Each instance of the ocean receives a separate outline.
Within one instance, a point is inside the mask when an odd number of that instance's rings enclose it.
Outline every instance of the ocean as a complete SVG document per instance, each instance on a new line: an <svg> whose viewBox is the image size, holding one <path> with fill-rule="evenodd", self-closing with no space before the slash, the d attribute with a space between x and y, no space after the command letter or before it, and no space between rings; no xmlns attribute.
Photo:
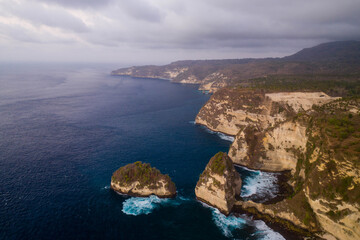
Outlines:
<svg viewBox="0 0 360 240"><path fill-rule="evenodd" d="M171 83L165 80L134 78L122 76L110 76L109 72L121 66L98 64L10 64L0 63L0 239L190 239L285 239L263 222L244 215L226 217L213 208L199 202L195 198L194 189L199 176L212 156L219 151L227 151L233 138L212 132L203 127L194 124L195 115L210 96L197 91L197 86ZM141 198L122 196L112 191L109 186L112 173L121 166L136 161L147 162L170 176L177 186L178 194L175 199ZM261 201L275 196L277 191L275 174L239 168L243 179L242 197Z"/></svg>

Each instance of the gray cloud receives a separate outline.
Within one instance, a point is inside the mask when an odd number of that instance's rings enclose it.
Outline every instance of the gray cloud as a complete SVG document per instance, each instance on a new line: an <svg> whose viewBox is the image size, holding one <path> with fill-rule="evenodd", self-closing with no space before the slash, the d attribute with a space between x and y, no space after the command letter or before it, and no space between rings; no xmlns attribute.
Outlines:
<svg viewBox="0 0 360 240"><path fill-rule="evenodd" d="M109 3L113 1L114 0L31 0L41 2L48 4L54 4L66 7L77 8L85 8L87 7L94 8L107 6Z"/></svg>
<svg viewBox="0 0 360 240"><path fill-rule="evenodd" d="M120 1L112 0L99 1L95 0L86 1L56 0L34 0L29 3L25 0L0 0L0 39L1 47L18 45L22 42L33 42L32 48L47 48L42 43L49 43L64 44L63 49L69 48L69 59L74 48L100 53L99 48L103 54L97 55L96 59L103 61L111 59L116 60L116 53L123 57L125 53L142 60L147 59L152 62L155 56L161 61L165 62L176 57L187 58L227 58L256 56L282 56L322 42L338 40L360 39L360 0L319 0L315 1L309 0L300 1L278 0L271 1L265 0L246 1L242 0L199 0L195 1L185 0L174 0L170 1L156 0L149 1L143 0ZM15 43L8 39L16 39ZM49 29L41 27L46 25Z"/></svg>
<svg viewBox="0 0 360 240"><path fill-rule="evenodd" d="M10 17L12 16L20 18L29 22L37 26L42 25L59 28L76 32L84 32L88 30L86 25L79 19L75 17L67 12L61 9L52 8L46 7L42 5L37 5L27 2L20 4L14 4L11 2L6 2L1 4L3 9L7 9L6 16Z"/></svg>
<svg viewBox="0 0 360 240"><path fill-rule="evenodd" d="M164 17L164 13L162 13L160 9L153 6L147 1L143 0L133 0L131 1L123 1L119 3L119 5L123 12L136 19L151 22L160 22Z"/></svg>

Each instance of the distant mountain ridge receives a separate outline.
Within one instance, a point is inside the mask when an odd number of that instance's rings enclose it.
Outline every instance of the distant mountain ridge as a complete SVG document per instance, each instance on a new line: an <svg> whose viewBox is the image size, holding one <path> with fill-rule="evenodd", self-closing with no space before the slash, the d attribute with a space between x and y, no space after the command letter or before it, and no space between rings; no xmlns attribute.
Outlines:
<svg viewBox="0 0 360 240"><path fill-rule="evenodd" d="M292 55L282 58L283 60L292 61L310 61L308 62L321 61L353 61L360 62L360 41L340 41L334 42L324 43L310 48L306 48Z"/></svg>
<svg viewBox="0 0 360 240"><path fill-rule="evenodd" d="M314 47L304 49L292 55L283 58L239 59L207 60L186 60L173 62L167 65L159 66L150 65L124 68L113 71L111 75L127 75L135 77L156 78L168 79L174 82L193 84L200 84L199 90L214 92L220 88L228 86L235 86L241 84L248 84L249 80L271 76L295 76L304 75L308 76L319 75L334 75L349 76L360 75L360 41L340 41L321 44Z"/></svg>

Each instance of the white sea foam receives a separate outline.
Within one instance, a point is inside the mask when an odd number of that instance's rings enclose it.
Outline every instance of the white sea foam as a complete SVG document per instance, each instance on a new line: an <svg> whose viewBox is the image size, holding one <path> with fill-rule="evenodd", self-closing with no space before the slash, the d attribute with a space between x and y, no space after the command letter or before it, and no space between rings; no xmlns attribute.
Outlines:
<svg viewBox="0 0 360 240"><path fill-rule="evenodd" d="M217 135L222 139L228 141L233 142L235 138L233 136L227 135L223 133L219 132L216 132L211 130L206 127L204 127L207 132L211 134L215 134Z"/></svg>
<svg viewBox="0 0 360 240"><path fill-rule="evenodd" d="M232 136L227 135L223 133L217 132L216 134L222 139L228 141L233 142L235 138Z"/></svg>
<svg viewBox="0 0 360 240"><path fill-rule="evenodd" d="M195 121L189 121L189 123L195 125Z"/></svg>
<svg viewBox="0 0 360 240"><path fill-rule="evenodd" d="M246 178L243 182L241 194L241 197L245 197L244 198L256 195L256 197L260 199L263 198L264 200L274 198L278 192L279 191L277 183L277 174L275 173L264 172L258 171L253 171L252 176L246 177Z"/></svg>
<svg viewBox="0 0 360 240"><path fill-rule="evenodd" d="M264 221L260 220L254 220L250 217L244 214L239 217L236 217L232 215L228 216L223 215L219 210L202 202L199 202L205 207L211 209L212 213L212 218L214 222L226 237L230 238L233 237L233 232L237 229L243 229L246 225L254 227L256 230L252 235L251 239L274 240L286 240L282 235L268 227Z"/></svg>
<svg viewBox="0 0 360 240"><path fill-rule="evenodd" d="M221 230L226 237L231 237L233 236L232 233L235 229L240 229L246 224L246 220L236 217L232 215L228 216L226 216L221 213L220 213L218 209L213 208L212 211L212 217L215 223Z"/></svg>
<svg viewBox="0 0 360 240"><path fill-rule="evenodd" d="M104 190L110 189L110 185L106 185L108 186L105 186L101 189Z"/></svg>
<svg viewBox="0 0 360 240"><path fill-rule="evenodd" d="M212 218L214 222L226 237L233 237L232 232L236 229L240 229L246 224L246 220L245 219L236 217L232 215L228 216L223 215L219 210L206 204L202 202L200 202L203 206L211 209L212 213Z"/></svg>
<svg viewBox="0 0 360 240"><path fill-rule="evenodd" d="M257 237L255 238L259 238L263 240L285 240L285 239L282 235L277 232L276 232L267 226L266 223L260 220L255 220L257 221L254 221L256 229L257 227L257 232L256 232L253 234Z"/></svg>
<svg viewBox="0 0 360 240"><path fill-rule="evenodd" d="M160 198L154 195L149 196L151 197L132 197L124 201L123 206L122 212L128 215L132 215L136 216L144 214L150 214L153 210L162 206L176 206L180 205L183 201L190 201L188 200L190 199L179 196L177 199Z"/></svg>
<svg viewBox="0 0 360 240"><path fill-rule="evenodd" d="M129 215L133 215L135 216L143 214L147 214L151 213L154 209L167 202L171 200L167 199L161 199L153 195L145 198L141 197L132 197L124 201L123 206L122 212Z"/></svg>
<svg viewBox="0 0 360 240"><path fill-rule="evenodd" d="M189 201L192 199L184 197L180 196L179 195L179 199L182 201Z"/></svg>
<svg viewBox="0 0 360 240"><path fill-rule="evenodd" d="M235 166L246 170L246 171L258 173L262 173L261 172L260 170L255 170L248 168L244 166L239 165L235 165Z"/></svg>

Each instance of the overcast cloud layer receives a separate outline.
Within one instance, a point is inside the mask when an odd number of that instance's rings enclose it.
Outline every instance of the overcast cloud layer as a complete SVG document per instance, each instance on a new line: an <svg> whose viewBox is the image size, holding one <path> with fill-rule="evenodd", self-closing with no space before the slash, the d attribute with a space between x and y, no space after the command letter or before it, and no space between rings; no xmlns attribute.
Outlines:
<svg viewBox="0 0 360 240"><path fill-rule="evenodd" d="M342 40L360 40L360 0L305 0L301 1L289 0L168 0L20 0L0 0L0 61L68 61L136 63L140 64L149 63L159 64L182 59L206 59L260 57L273 57L289 55L305 47L309 47L324 42Z"/></svg>

